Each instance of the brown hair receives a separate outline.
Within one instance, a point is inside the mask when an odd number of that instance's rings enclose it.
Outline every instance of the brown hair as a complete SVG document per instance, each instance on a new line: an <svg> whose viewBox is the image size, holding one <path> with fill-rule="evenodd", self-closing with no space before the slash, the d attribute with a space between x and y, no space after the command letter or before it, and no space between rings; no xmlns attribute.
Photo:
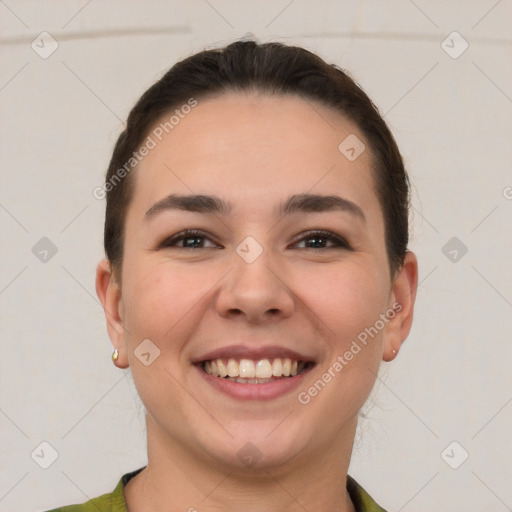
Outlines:
<svg viewBox="0 0 512 512"><path fill-rule="evenodd" d="M289 94L315 101L337 111L356 124L366 138L372 152L377 193L384 217L386 246L391 275L403 265L408 242L409 181L395 139L375 106L366 94L345 71L335 65L329 65L318 56L302 48L274 42L261 44L251 41L237 41L223 48L202 51L177 63L142 95L129 114L126 126L116 142L106 176L106 213L104 235L105 253L120 280L123 256L124 226L127 210L133 194L133 177L126 170L126 163L132 159L153 126L163 115L193 99L197 100L231 91L255 91L272 94ZM125 173L119 173L124 165Z"/></svg>

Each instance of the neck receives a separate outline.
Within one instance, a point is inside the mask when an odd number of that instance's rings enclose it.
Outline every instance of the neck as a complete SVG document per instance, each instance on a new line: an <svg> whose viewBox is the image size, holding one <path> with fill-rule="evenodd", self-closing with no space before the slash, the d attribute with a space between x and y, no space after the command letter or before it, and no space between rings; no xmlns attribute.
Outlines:
<svg viewBox="0 0 512 512"><path fill-rule="evenodd" d="M180 510L190 512L233 512L241 510L248 512L281 512L285 510L289 512L319 511L354 512L354 508L346 489L346 479L356 425L356 419L340 436L336 441L320 453L316 449L314 455L303 453L283 465L258 469L242 469L224 466L201 452L193 453L181 443L170 439L148 415L147 418L148 448L148 463L145 469L130 480L124 490L129 512L149 512L165 510Z"/></svg>

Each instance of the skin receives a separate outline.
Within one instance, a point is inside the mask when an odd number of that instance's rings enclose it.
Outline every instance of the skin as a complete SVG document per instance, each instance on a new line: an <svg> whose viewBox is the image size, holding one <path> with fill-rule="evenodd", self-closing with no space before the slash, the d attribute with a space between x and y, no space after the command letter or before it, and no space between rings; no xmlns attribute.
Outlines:
<svg viewBox="0 0 512 512"><path fill-rule="evenodd" d="M146 409L149 466L127 484L125 494L130 511L156 510L245 511L354 511L344 486L359 412L374 385L380 362L392 360L410 331L417 283L417 260L409 251L403 266L391 280L385 245L383 216L375 190L369 145L355 125L339 114L296 97L238 93L228 93L202 101L144 158L135 174L135 192L127 212L121 286L106 259L97 266L96 290L105 310L110 340L119 350L118 368L130 367L138 391ZM213 349L243 343L252 346L281 345L312 357L317 362L298 389L269 401L244 401L226 396L207 384L191 361ZM349 347L358 334L374 324L397 301L402 308L356 356L306 406L298 402L297 393L308 389ZM338 195L360 206L366 221L346 211L302 212L277 217L273 208L293 194ZM175 210L162 212L144 221L146 210L170 193L216 195L233 205L226 215ZM205 231L209 237L197 240L194 248L160 246L161 241L189 227ZM355 134L368 148L352 163L337 147L348 134ZM235 249L249 235L263 248L263 253L249 265ZM141 363L133 352L148 337L161 353L148 367ZM303 235L309 229L327 230L346 239L352 249L327 241L324 249L316 236ZM262 456L255 466L247 467L236 455L248 441L255 445Z"/></svg>

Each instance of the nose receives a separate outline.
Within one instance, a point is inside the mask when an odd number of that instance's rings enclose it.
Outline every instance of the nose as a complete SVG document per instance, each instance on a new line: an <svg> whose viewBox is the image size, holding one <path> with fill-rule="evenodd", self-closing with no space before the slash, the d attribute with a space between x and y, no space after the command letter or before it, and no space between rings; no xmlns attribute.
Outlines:
<svg viewBox="0 0 512 512"><path fill-rule="evenodd" d="M286 280L283 272L271 259L265 251L255 261L248 263L235 253L233 261L234 266L223 281L216 299L216 307L218 314L224 318L237 319L244 319L249 323L259 324L289 317L293 312L295 306L293 293Z"/></svg>

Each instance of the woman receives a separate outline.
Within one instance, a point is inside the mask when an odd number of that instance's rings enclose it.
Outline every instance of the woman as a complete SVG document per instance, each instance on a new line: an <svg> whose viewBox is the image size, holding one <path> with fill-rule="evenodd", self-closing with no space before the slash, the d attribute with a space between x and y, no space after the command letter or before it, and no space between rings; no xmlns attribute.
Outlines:
<svg viewBox="0 0 512 512"><path fill-rule="evenodd" d="M97 267L96 288L104 309L116 367L130 369L146 410L148 465L122 477L113 493L61 510L150 511L383 511L347 472L360 410L375 383L380 361L393 361L410 330L417 283L417 261L408 249L408 179L394 138L369 98L343 71L303 49L275 43L236 42L222 49L204 51L180 62L139 98L116 144L102 191L106 193L105 258Z"/></svg>

